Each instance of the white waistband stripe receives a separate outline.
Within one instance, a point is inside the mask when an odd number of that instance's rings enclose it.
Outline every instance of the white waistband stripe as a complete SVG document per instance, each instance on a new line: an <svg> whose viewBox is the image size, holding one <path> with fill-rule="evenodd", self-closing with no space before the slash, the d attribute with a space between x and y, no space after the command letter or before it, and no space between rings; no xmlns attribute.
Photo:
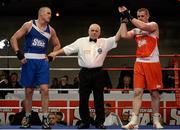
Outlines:
<svg viewBox="0 0 180 130"><path fill-rule="evenodd" d="M46 58L46 54L42 54L32 53L25 53L24 55L26 59L45 59Z"/></svg>

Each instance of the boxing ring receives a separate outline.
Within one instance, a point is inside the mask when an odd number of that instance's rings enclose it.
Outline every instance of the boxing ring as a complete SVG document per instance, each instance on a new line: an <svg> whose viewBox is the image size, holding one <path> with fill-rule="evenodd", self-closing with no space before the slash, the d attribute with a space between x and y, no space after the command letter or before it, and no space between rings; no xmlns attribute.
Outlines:
<svg viewBox="0 0 180 130"><path fill-rule="evenodd" d="M73 112L74 112L74 109L78 108L78 89L51 89L49 90L50 96L50 106L49 108L54 111L61 111L65 113L65 120L67 121L68 125L69 126L54 126L51 128L56 129L76 129L76 126L73 126L71 117ZM171 101L167 101L164 99L160 104L160 111L167 116L170 109L176 110L177 115L176 124L171 126L170 122L163 128L166 129L180 129L180 99L179 76L179 63L178 59L180 55L160 55L160 58L173 58L174 60L174 67L172 68L162 68L162 70L173 70L175 75L175 88L171 88L161 89L162 90L170 91L174 91L173 98L171 97L172 95L165 94L164 97L167 97L172 98L172 103ZM132 99L133 93L132 89L119 89L113 88L107 90L111 92L107 94L105 92L105 102L109 102L112 104L112 108L114 112L118 114L120 118L124 108L128 110L132 109ZM24 98L22 97L24 90L25 89L14 89L0 88L0 91L6 91L13 90L17 97L13 97L13 94L11 94L4 99L0 99L0 113L5 113L6 120L7 118L8 112L12 113L17 112L21 110L20 103L20 101ZM150 100L149 99L150 97L145 95L145 100L143 105L142 103L142 111L147 111L145 112L150 113L152 112L149 104L150 104ZM38 89L35 93L36 97L33 105L33 109L39 111L37 112L41 112L39 92L38 93ZM50 71L78 71L81 69L79 68L50 68ZM136 58L136 56L134 55L108 55L107 58L127 58L125 59L132 58ZM0 129L17 129L20 127L18 126L12 126L8 124L10 123L5 121L3 125L0 125ZM104 68L104 70L110 71L133 70L133 68L117 67L115 68ZM140 123L139 129L153 129L152 125L141 125ZM0 70L18 71L21 69L19 68L0 68ZM16 59L16 56L0 56L0 59ZM77 58L77 56L57 56L57 59L66 58ZM69 94L58 94L57 92L62 90L64 91L66 90L70 92ZM108 129L121 129L121 126L109 126ZM120 92L125 90L130 91L130 94L120 94ZM91 94L90 101L90 107L93 108L93 101L92 96ZM33 129L41 129L41 126L32 126ZM60 95L56 98L50 95L54 95L55 94ZM94 126L91 126L91 129L94 129ZM122 99L124 101L118 100L122 98ZM54 105L56 104L62 104L60 105ZM128 99L125 97L129 97ZM68 101L64 101L64 99L66 100ZM143 117L142 118L143 121Z"/></svg>

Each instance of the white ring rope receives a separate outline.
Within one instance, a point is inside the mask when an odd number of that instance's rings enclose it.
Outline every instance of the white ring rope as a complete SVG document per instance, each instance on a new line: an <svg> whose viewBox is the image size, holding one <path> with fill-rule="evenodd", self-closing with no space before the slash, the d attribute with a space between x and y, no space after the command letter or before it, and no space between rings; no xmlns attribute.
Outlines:
<svg viewBox="0 0 180 130"><path fill-rule="evenodd" d="M49 108L54 109L75 109L80 107L53 107L49 106ZM13 107L7 106L5 107L0 107L0 109L19 109L23 107ZM39 106L41 107L33 106L32 107L32 108L37 109L41 109L43 107Z"/></svg>
<svg viewBox="0 0 180 130"><path fill-rule="evenodd" d="M49 91L78 91L80 89L72 89L74 88L70 89L63 89L57 88L59 89L53 89L49 88ZM24 91L26 89L24 88L0 88L0 90L11 90L20 91ZM39 89L35 89L35 91L39 91Z"/></svg>
<svg viewBox="0 0 180 130"><path fill-rule="evenodd" d="M67 71L76 70L80 70L80 68L51 68L49 69L54 71L59 70L57 71L61 70ZM21 68L0 68L0 70L21 70Z"/></svg>
<svg viewBox="0 0 180 130"><path fill-rule="evenodd" d="M0 59L6 59L4 58L13 59L17 58L17 56L0 56Z"/></svg>
<svg viewBox="0 0 180 130"><path fill-rule="evenodd" d="M107 55L108 58L136 58L136 55ZM169 55L158 55L161 57L180 57L180 54L171 54ZM56 58L76 58L79 56L56 56ZM0 56L0 58L17 58L17 56Z"/></svg>
<svg viewBox="0 0 180 130"><path fill-rule="evenodd" d="M0 59L7 59L5 58L13 59L17 59L17 56L0 56ZM56 58L77 58L79 56L56 56Z"/></svg>
<svg viewBox="0 0 180 130"><path fill-rule="evenodd" d="M67 71L76 70L80 70L80 68L50 68L50 70L55 71L61 71L59 70ZM7 59L5 58L12 59L17 59L17 56L0 56L0 59ZM79 56L56 56L56 58L76 58ZM21 68L0 68L0 70L21 70Z"/></svg>

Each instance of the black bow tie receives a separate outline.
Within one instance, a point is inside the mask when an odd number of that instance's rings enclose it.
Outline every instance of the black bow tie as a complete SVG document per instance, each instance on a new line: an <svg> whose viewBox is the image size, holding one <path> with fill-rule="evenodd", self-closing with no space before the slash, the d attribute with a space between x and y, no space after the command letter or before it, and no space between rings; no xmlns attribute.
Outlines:
<svg viewBox="0 0 180 130"><path fill-rule="evenodd" d="M89 41L92 42L92 41L96 43L97 41L97 39L94 39L90 38Z"/></svg>

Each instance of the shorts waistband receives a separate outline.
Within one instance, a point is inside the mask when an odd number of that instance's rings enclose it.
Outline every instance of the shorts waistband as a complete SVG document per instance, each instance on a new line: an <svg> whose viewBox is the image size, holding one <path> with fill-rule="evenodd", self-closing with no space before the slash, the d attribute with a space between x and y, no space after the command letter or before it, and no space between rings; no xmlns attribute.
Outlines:
<svg viewBox="0 0 180 130"><path fill-rule="evenodd" d="M89 71L93 71L102 70L103 67L90 68L82 67L81 70Z"/></svg>
<svg viewBox="0 0 180 130"><path fill-rule="evenodd" d="M45 59L46 58L46 54L42 54L32 53L25 53L24 55L26 59Z"/></svg>
<svg viewBox="0 0 180 130"><path fill-rule="evenodd" d="M159 56L153 56L151 57L140 57L136 58L136 61L139 62L143 62L150 63L159 62Z"/></svg>

